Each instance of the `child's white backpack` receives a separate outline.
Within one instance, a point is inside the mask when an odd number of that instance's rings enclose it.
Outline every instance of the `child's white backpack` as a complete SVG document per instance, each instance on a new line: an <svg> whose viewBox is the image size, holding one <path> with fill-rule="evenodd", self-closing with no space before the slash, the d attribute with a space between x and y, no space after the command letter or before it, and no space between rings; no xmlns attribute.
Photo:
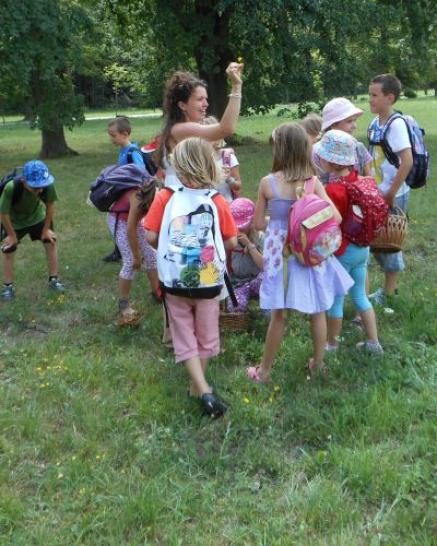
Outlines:
<svg viewBox="0 0 437 546"><path fill-rule="evenodd" d="M168 293L193 298L208 299L219 295L223 287L226 268L226 256L220 228L217 209L212 198L218 192L210 189L193 189L181 187L173 193L165 208L158 241L157 258L158 275L163 290Z"/></svg>

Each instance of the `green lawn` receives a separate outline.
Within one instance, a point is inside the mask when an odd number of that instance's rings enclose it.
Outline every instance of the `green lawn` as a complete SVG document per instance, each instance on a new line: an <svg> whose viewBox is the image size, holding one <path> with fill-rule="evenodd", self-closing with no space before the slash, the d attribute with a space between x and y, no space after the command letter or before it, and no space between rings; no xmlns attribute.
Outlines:
<svg viewBox="0 0 437 546"><path fill-rule="evenodd" d="M115 161L117 152L107 140L105 120L94 120L66 135L70 146L81 153L78 157L48 162L55 175L60 199L56 217L62 278L69 290L61 298L46 293L46 265L41 247L26 240L19 249L16 266L17 298L8 304L0 303L0 545L169 545L430 546L436 544L436 360L436 192L435 175L427 188L412 193L410 232L406 252L408 265L391 315L378 310L379 330L386 353L383 359L368 359L352 350L361 335L345 322L343 347L336 356L329 355L330 375L328 381L309 381L303 367L311 350L307 319L293 314L287 336L278 358L271 388L248 384L243 369L260 358L267 323L255 313L250 332L223 338L224 353L211 364L210 379L231 406L225 419L213 422L201 417L197 404L187 398L185 373L160 342L160 309L152 301L145 276L137 279L132 298L144 317L137 330L120 330L115 326L118 265L104 265L100 258L112 248L104 216L85 204L88 186L102 168ZM246 138L236 150L241 166L245 194L254 198L259 178L269 171L271 160L267 138L274 126L285 120L273 115L241 119L237 133ZM0 173L37 156L41 136L21 124L0 126ZM431 98L402 102L403 111L414 114L427 131L427 142L437 171L437 99ZM159 130L160 119L134 119L134 139L145 141ZM382 277L373 263L369 272L374 288ZM364 137L370 114L360 118L360 137Z"/></svg>

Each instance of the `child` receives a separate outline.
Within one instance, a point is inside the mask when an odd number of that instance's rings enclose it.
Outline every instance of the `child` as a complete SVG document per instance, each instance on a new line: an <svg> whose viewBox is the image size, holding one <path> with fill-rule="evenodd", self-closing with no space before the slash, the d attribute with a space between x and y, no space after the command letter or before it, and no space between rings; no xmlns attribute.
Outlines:
<svg viewBox="0 0 437 546"><path fill-rule="evenodd" d="M224 139L219 139L221 140L211 142L215 151L215 157L220 173L222 173L221 181L217 184L216 189L228 202L232 202L234 198L238 197L241 190L241 179L239 169L239 163L234 151L230 148L226 148L226 143ZM213 125L218 124L218 120L213 116L209 116L204 119L203 124L208 125Z"/></svg>
<svg viewBox="0 0 437 546"><path fill-rule="evenodd" d="M130 304L129 299L131 285L137 271L143 266L148 276L153 293L157 299L158 281L156 267L156 253L147 241L145 232L141 224L141 220L148 210L155 194L155 180L151 179L144 183L142 187L125 191L122 195L114 204L108 214L108 227L116 242L117 247L120 251L122 259L122 268L119 273L118 326L133 325L138 324L139 314Z"/></svg>
<svg viewBox="0 0 437 546"><path fill-rule="evenodd" d="M246 311L248 307L250 298L258 298L260 286L262 278L263 260L262 254L263 238L260 237L252 224L254 215L255 205L250 199L244 198L237 198L230 205L231 212L238 230L238 247L230 252L229 267L231 281L234 287L236 297L239 305L235 308L229 298L228 305L228 310L233 312L242 313Z"/></svg>
<svg viewBox="0 0 437 546"><path fill-rule="evenodd" d="M247 375L252 381L265 383L270 381L270 372L284 333L284 309L294 309L311 315L311 330L313 345L313 355L307 365L311 374L317 371L326 373L326 366L323 360L327 336L327 329L325 312L331 307L335 297L346 294L353 281L334 256L313 267L307 267L300 264L294 256L284 260L283 250L287 235L289 211L297 199L300 191L308 184L313 187L313 192L332 205L336 219L340 222L341 218L319 180L313 176L310 142L302 126L297 123L288 123L280 126L273 132L273 164L272 173L261 180L254 218L254 227L263 230L267 228L263 256L264 260L263 277L260 290L260 309L271 309L271 318L267 333L263 357L259 366L247 368ZM265 215L267 208L271 216L266 227Z"/></svg>
<svg viewBox="0 0 437 546"><path fill-rule="evenodd" d="M354 169L356 140L343 131L335 130L330 130L322 137L318 151L323 170L336 178L326 186L327 195L332 199L342 217L342 244L336 255L339 261L354 280L354 284L350 291L353 302L362 320L367 340L357 344L357 348L364 348L374 354L383 355L383 350L378 340L375 313L367 296L365 287L369 254L369 246L360 246L349 241L344 231L344 225L348 218L348 197L345 184L351 184L360 178ZM337 296L328 314L328 341L327 350L334 350L338 348L338 338L341 332L342 324L344 296Z"/></svg>
<svg viewBox="0 0 437 546"><path fill-rule="evenodd" d="M379 189L389 207L395 205L407 212L410 189L405 180L410 171L413 164L411 145L405 121L399 118L393 121L387 131L386 136L389 145L399 158L399 169L389 163L384 154L382 146L375 144L371 144L372 166L372 174L379 185ZM376 77L371 81L369 88L369 101L371 111L376 115L369 128L370 137L372 142L376 142L386 123L394 112L393 106L401 94L401 83L397 77L390 74L384 74ZM386 254L374 252L375 257L385 274L384 286L369 296L376 303L382 305L386 302L386 296L393 296L396 292L399 275L405 268L402 252Z"/></svg>
<svg viewBox="0 0 437 546"><path fill-rule="evenodd" d="M334 129L340 130L352 135L356 132L356 120L363 114L363 110L356 107L346 98L340 97L330 100L324 107L322 113L322 131L325 132ZM356 141L356 159L354 163L355 170L361 175L370 176L370 166L372 159L369 153L363 143ZM329 173L324 172L319 160L318 149L319 144L315 144L313 151L313 162L322 183L325 184L329 182Z"/></svg>
<svg viewBox="0 0 437 546"><path fill-rule="evenodd" d="M322 118L318 115L314 113L310 113L300 122L307 134L310 140L311 145L313 145L320 140L322 127Z"/></svg>
<svg viewBox="0 0 437 546"><path fill-rule="evenodd" d="M132 129L129 118L125 116L118 116L109 121L108 126L108 134L112 143L120 147L118 162L120 166L125 165L129 163L133 163L144 169L145 167L143 157L136 144L131 143L130 137ZM102 259L107 262L118 262L121 258L121 254L116 244L114 250Z"/></svg>
<svg viewBox="0 0 437 546"><path fill-rule="evenodd" d="M200 398L204 411L214 418L223 415L227 409L206 381L205 374L208 359L218 354L220 350L219 327L219 296L223 283L223 269L226 265L224 248L233 249L237 242L237 230L228 205L224 198L212 189L217 181L218 175L211 144L197 136L180 141L174 148L172 161L175 172L183 186L175 190L166 187L158 193L145 219L144 224L149 242L157 248L159 277L168 314L172 341L177 362L183 362L191 380L189 394Z"/></svg>
<svg viewBox="0 0 437 546"><path fill-rule="evenodd" d="M1 231L0 240L4 239L2 247L3 257L4 285L1 294L1 299L6 302L14 297L13 270L16 249L22 238L28 234L32 241L40 240L44 245L47 257L49 273L48 284L50 288L60 293L64 292L64 287L58 278L58 266L56 236L53 230L54 206L57 196L54 186L54 178L50 173L46 164L37 160L31 160L24 165L21 179L12 180L6 184L0 197Z"/></svg>

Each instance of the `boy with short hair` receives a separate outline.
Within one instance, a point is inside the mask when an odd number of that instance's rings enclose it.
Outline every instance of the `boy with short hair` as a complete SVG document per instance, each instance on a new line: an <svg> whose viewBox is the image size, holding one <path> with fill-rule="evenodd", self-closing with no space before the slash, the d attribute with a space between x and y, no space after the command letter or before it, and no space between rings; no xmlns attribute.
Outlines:
<svg viewBox="0 0 437 546"><path fill-rule="evenodd" d="M58 279L58 266L56 236L53 230L54 202L58 199L54 185L54 178L50 173L46 164L41 161L35 160L27 162L24 166L21 179L12 180L6 184L0 198L0 207L1 229L0 240L4 240L1 248L3 255L4 286L0 294L0 299L5 302L14 298L13 270L15 254L18 245L23 237L28 234L32 241L40 240L44 245L48 261L49 277L49 287L58 292L64 292L64 287Z"/></svg>
<svg viewBox="0 0 437 546"><path fill-rule="evenodd" d="M140 151L136 145L131 142L130 137L132 130L131 124L129 118L126 116L117 116L109 121L108 126L108 134L112 143L120 147L118 162L120 166L125 165L132 162L142 168L145 168L144 160ZM103 261L108 262L115 262L120 261L121 255L116 243L114 249L110 254L109 254L103 258Z"/></svg>
<svg viewBox="0 0 437 546"><path fill-rule="evenodd" d="M406 122L400 118L393 120L386 133L386 138L391 148L397 155L399 159L399 169L391 164L385 156L382 145L378 144L379 137L388 121L394 112L393 106L400 96L401 90L401 83L396 76L389 74L381 74L372 79L369 86L369 101L371 112L377 115L369 126L369 134L371 143L370 150L372 157L372 175L379 185L379 189L388 205L391 206L395 205L406 212L409 198L410 189L405 180L413 165L413 158L410 140ZM374 252L375 257L385 273L384 287L378 289L375 293L370 295L375 303L384 304L387 297L396 293L399 273L405 269L402 252L387 254Z"/></svg>

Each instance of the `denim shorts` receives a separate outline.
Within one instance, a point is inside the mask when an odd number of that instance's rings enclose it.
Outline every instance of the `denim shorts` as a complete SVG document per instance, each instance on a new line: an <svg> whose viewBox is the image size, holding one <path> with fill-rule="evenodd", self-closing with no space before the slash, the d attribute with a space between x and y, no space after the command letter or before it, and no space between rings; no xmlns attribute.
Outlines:
<svg viewBox="0 0 437 546"><path fill-rule="evenodd" d="M384 272L402 272L405 268L405 264L402 251L397 252L393 253L381 253L376 251L372 251L373 254L376 260ZM408 208L408 203L410 194L409 190L402 195L395 198L394 204L401 209L407 214Z"/></svg>

